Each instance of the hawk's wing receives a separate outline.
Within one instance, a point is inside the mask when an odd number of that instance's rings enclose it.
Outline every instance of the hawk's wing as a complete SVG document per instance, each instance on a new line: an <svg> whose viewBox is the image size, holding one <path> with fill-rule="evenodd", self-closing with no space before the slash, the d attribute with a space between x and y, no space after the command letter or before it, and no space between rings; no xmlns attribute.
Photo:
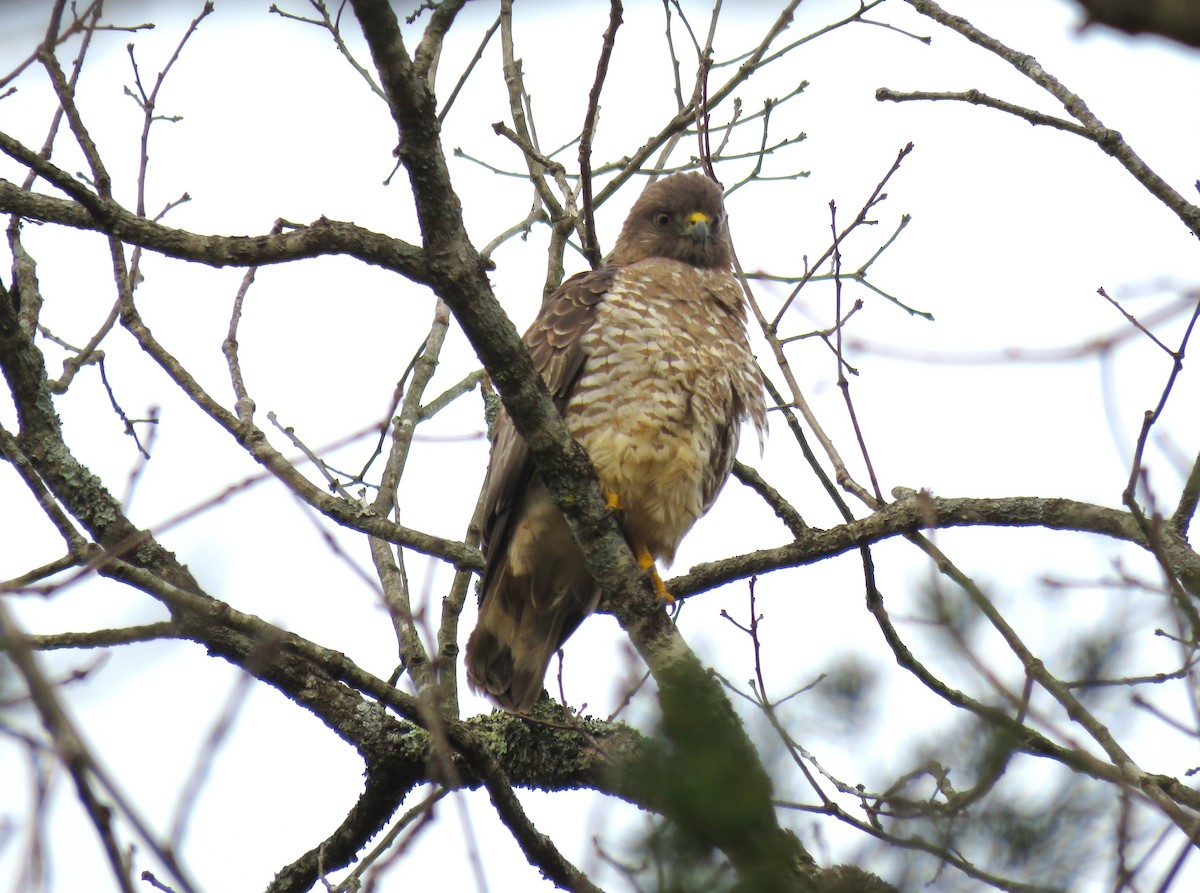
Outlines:
<svg viewBox="0 0 1200 893"><path fill-rule="evenodd" d="M564 412L586 359L581 343L584 335L594 322L597 307L612 285L616 269L605 268L577 274L565 281L544 305L522 338L560 413ZM506 553L513 522L512 511L529 485L535 471L525 440L516 430L506 412L502 410L496 421L491 458L485 488L482 543L487 560L480 591L486 595L493 574Z"/></svg>
<svg viewBox="0 0 1200 893"><path fill-rule="evenodd" d="M767 424L760 370L754 365L751 371L743 370L741 374L733 376L731 382L730 404L716 423L715 433L715 449L703 478L703 513L708 513L731 473L740 439L740 430L744 420L751 419L757 431L761 450ZM745 310L742 304L733 307L721 302L716 328L717 337L713 344L719 347L726 344L732 350L745 326ZM728 358L728 368L733 369L741 366L737 356L734 352ZM741 286L731 277L732 287L740 294Z"/></svg>

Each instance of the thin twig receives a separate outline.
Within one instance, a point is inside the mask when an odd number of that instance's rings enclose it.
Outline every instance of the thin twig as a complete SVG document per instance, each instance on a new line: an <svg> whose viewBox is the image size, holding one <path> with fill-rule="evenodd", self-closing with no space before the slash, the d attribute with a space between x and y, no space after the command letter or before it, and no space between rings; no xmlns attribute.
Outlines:
<svg viewBox="0 0 1200 893"><path fill-rule="evenodd" d="M610 0L610 13L608 25L603 35L601 52L597 65L596 76L589 94L587 108L579 142L580 183L582 188L583 206L582 234L584 254L593 270L601 265L601 252L595 230L591 162L592 145L598 121L600 94L607 75L617 31L622 23L623 6L620 0Z"/></svg>
<svg viewBox="0 0 1200 893"><path fill-rule="evenodd" d="M845 375L846 364L843 359L843 325L839 323L834 334L836 347L835 352L837 359L837 386L841 390L857 443L867 471L875 498L874 507L879 507L885 502L850 394L849 382ZM836 203L832 200L829 205L831 215L830 224L833 240L832 266L835 279L835 320L843 321L842 312L841 256L836 216Z"/></svg>
<svg viewBox="0 0 1200 893"><path fill-rule="evenodd" d="M770 331L777 331L783 317L802 289L822 265L832 257L836 246L845 239L851 231L867 222L867 214L878 204L886 199L887 195L883 190L891 178L895 174L906 157L914 150L913 143L908 143L898 153L890 168L876 185L873 191L854 218L840 233L836 233L834 241L808 270L785 300L769 325Z"/></svg>
<svg viewBox="0 0 1200 893"><path fill-rule="evenodd" d="M222 345L222 351L225 355L235 399L234 411L243 423L252 424L255 402L251 399L247 390L241 368L239 353L238 331L247 295L257 275L259 265L252 265L247 268L233 301L227 333ZM281 219L277 219L269 231L270 235L277 235L283 232L285 222Z"/></svg>
<svg viewBox="0 0 1200 893"><path fill-rule="evenodd" d="M450 323L450 312L446 303L438 300L429 332L411 366L412 376L403 398L399 413L392 426L392 443L372 510L377 516L386 517L398 509L398 486L406 465L416 427L421 421L421 401L434 372ZM435 697L436 670L417 630L402 549L393 551L389 543L377 538L371 538L370 549L396 636L401 661L420 693Z"/></svg>
<svg viewBox="0 0 1200 893"><path fill-rule="evenodd" d="M482 38L473 57L468 63L452 91L450 95L443 104L438 116L439 124L444 122L454 103L472 72L482 57L485 50L490 41L500 26L500 17L498 16Z"/></svg>
<svg viewBox="0 0 1200 893"><path fill-rule="evenodd" d="M1060 118L989 96L975 89L959 92L914 91L904 92L895 91L888 88L878 88L875 95L876 100L897 102L912 101L957 101L996 109L1023 119L1035 126L1040 125L1047 126L1090 139L1091 134L1087 127L1074 122Z"/></svg>

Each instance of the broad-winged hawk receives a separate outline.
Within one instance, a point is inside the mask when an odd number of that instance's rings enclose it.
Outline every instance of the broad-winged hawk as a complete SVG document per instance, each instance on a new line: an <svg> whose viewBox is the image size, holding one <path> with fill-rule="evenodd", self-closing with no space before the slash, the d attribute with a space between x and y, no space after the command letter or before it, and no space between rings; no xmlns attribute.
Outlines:
<svg viewBox="0 0 1200 893"><path fill-rule="evenodd" d="M570 277L544 305L523 340L572 434L587 451L631 548L662 589L652 561L670 562L687 530L711 506L731 470L743 420L752 419L761 437L766 425L761 377L747 341L744 296L731 270L731 254L720 187L701 173L671 175L650 185L633 206L606 267ZM469 682L506 709L526 713L538 698L551 656L598 603L600 595L563 515L553 504L522 439L503 412L496 425L485 492L484 546L486 566L481 585L479 621L467 645L466 663Z"/></svg>

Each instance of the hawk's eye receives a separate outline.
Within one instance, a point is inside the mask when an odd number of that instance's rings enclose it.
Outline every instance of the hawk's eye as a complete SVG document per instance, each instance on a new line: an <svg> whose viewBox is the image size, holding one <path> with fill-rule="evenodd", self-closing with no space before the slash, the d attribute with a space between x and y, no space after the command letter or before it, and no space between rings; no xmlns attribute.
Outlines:
<svg viewBox="0 0 1200 893"><path fill-rule="evenodd" d="M653 219L656 226L660 228L665 228L669 226L672 220L671 215L664 211L660 211L655 214Z"/></svg>

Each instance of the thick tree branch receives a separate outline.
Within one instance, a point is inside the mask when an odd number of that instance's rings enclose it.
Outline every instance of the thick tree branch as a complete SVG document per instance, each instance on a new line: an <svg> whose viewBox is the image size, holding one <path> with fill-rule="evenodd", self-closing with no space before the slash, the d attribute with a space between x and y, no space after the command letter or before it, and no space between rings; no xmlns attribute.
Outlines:
<svg viewBox="0 0 1200 893"><path fill-rule="evenodd" d="M420 249L398 239L379 234L354 224L320 218L309 225L275 235L247 236L222 236L198 234L166 226L136 215L113 202L93 197L88 206L76 201L65 200L25 190L5 180L0 180L0 211L20 217L105 233L126 242L167 256L217 267L266 265L333 254L344 254L399 273L415 282L429 284L429 272Z"/></svg>
<svg viewBox="0 0 1200 893"><path fill-rule="evenodd" d="M415 63L418 74L426 79L432 88L436 79L437 67L445 37L459 12L465 4L466 0L447 0L436 5L433 9L430 19L415 53Z"/></svg>
<svg viewBox="0 0 1200 893"><path fill-rule="evenodd" d="M510 782L557 790L585 788L600 789L653 808L646 791L630 785L612 769L644 747L637 732L622 725L573 720L559 708L551 707L556 725L543 728L504 714L465 722L447 721L440 726L454 753L441 753L436 737L425 732L430 716L421 702L360 668L349 658L208 597L172 585L153 573L123 560L108 558L98 551L90 556L103 574L142 591L165 603L176 618L172 634L193 640L269 684L311 712L360 753L367 765L367 784L358 803L331 837L280 872L270 890L277 892L307 890L317 881L319 862L328 870L346 865L387 820L414 786L430 781L450 782L454 787L487 787L530 844L546 845L522 817L509 786ZM400 717L400 721L381 710L370 710L368 698L384 705ZM568 889L593 889L572 875ZM553 753L553 760L541 759L538 753ZM445 778L447 764L455 777ZM563 728L570 721L579 729Z"/></svg>
<svg viewBox="0 0 1200 893"><path fill-rule="evenodd" d="M1037 527L1054 530L1086 532L1123 540L1145 549L1150 548L1136 519L1129 512L1067 499L1036 497L977 498L942 498L903 490L900 498L868 516L824 531L810 528L798 534L795 542L693 567L689 573L667 581L670 591L679 599L734 581L775 570L808 564L916 530L971 526ZM1173 570L1193 594L1200 598L1200 558L1182 537L1163 530L1164 547Z"/></svg>

